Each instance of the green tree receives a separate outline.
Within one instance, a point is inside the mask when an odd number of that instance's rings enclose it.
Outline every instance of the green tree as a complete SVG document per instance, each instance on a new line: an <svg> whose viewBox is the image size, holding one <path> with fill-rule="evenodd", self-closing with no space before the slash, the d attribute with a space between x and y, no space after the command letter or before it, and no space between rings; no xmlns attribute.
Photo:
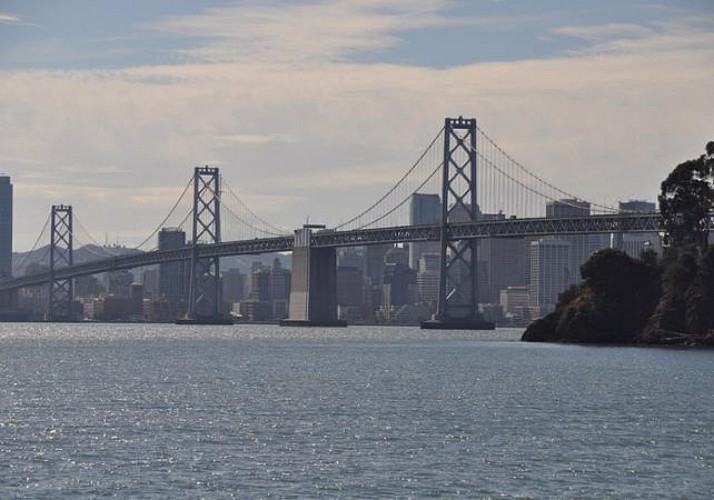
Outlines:
<svg viewBox="0 0 714 500"><path fill-rule="evenodd" d="M661 184L661 193L658 198L660 210L663 219L665 230L665 244L670 247L683 247L692 246L702 249L706 244L708 221L708 217L714 203L714 190L711 183L708 164L701 158L694 160L690 160L678 165Z"/></svg>
<svg viewBox="0 0 714 500"><path fill-rule="evenodd" d="M700 251L706 248L709 223L709 215L714 207L714 187L712 183L714 166L714 141L710 141L706 146L706 153L699 158L687 161L678 165L661 184L661 192L658 198L660 210L665 225L665 244L669 247L682 247L693 246Z"/></svg>

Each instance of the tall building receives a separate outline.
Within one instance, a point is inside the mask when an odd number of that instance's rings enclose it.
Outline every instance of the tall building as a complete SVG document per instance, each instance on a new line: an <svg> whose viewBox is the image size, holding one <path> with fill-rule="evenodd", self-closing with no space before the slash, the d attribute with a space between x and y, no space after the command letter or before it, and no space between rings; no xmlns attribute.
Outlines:
<svg viewBox="0 0 714 500"><path fill-rule="evenodd" d="M538 315L544 316L554 310L559 294L566 290L569 285L573 283L571 265L572 260L570 255L571 243L558 239L544 238L530 243L530 277L529 294L531 307L538 311Z"/></svg>
<svg viewBox="0 0 714 500"><path fill-rule="evenodd" d="M337 266L336 287L337 302L338 306L356 308L362 309L364 307L365 295L364 276L362 270L356 267L348 266Z"/></svg>
<svg viewBox="0 0 714 500"><path fill-rule="evenodd" d="M599 249L607 247L607 241L603 239L600 235L569 235L558 238L561 240L570 243L570 283L576 284L581 282L582 278L580 274L580 266L587 261L592 254ZM546 218L567 218L586 217L590 216L590 203L575 199L562 199L546 203Z"/></svg>
<svg viewBox="0 0 714 500"><path fill-rule="evenodd" d="M633 258L639 258L646 247L661 255L663 250L661 238L658 232L644 232L642 233L616 233L612 235L612 246L621 250ZM640 212L651 213L656 212L657 207L655 203L642 200L631 200L624 202L620 202L619 207L620 211L627 212Z"/></svg>
<svg viewBox="0 0 714 500"><path fill-rule="evenodd" d="M271 302L271 267L257 263L253 263L251 275L251 289L249 297L251 300L263 302Z"/></svg>
<svg viewBox="0 0 714 500"><path fill-rule="evenodd" d="M246 276L240 272L240 269L234 268L222 272L223 286L223 300L231 304L240 302L245 298Z"/></svg>
<svg viewBox="0 0 714 500"><path fill-rule="evenodd" d="M273 262L270 272L270 298L274 301L289 301L291 285L291 271L282 267L280 260L276 258Z"/></svg>
<svg viewBox="0 0 714 500"><path fill-rule="evenodd" d="M657 211L656 203L643 200L630 200L625 202L619 202L619 211L634 212L652 213Z"/></svg>
<svg viewBox="0 0 714 500"><path fill-rule="evenodd" d="M439 224L441 220L441 213L442 209L440 197L436 194L424 194L414 193L410 199L409 218L409 223L414 226L423 225ZM415 242L410 244L409 249L409 266L413 269L418 271L421 255L425 253L438 253L440 250L440 242Z"/></svg>
<svg viewBox="0 0 714 500"><path fill-rule="evenodd" d="M366 276L369 280L371 285L380 285L383 283L385 259L386 254L393 248L393 244L380 244L376 245L370 245L366 247L365 264L365 268Z"/></svg>
<svg viewBox="0 0 714 500"><path fill-rule="evenodd" d="M498 303L500 299L500 291L510 286L524 286L527 282L527 261L528 249L526 241L522 238L486 238L477 240L478 252L478 283L479 303ZM504 220L505 216L502 212L496 213L482 213L478 211L478 219L482 221L491 221Z"/></svg>
<svg viewBox="0 0 714 500"><path fill-rule="evenodd" d="M7 277L12 275L12 257L13 235L13 186L9 176L0 176L0 277Z"/></svg>
<svg viewBox="0 0 714 500"><path fill-rule="evenodd" d="M509 287L526 285L528 278L528 246L526 240L522 238L489 238L479 240L479 303L499 303L501 291Z"/></svg>
<svg viewBox="0 0 714 500"><path fill-rule="evenodd" d="M187 299L188 291L189 267L186 262L179 261L159 264L159 293L169 299L176 300L182 300ZM181 248L186 245L186 233L182 230L178 228L162 228L158 236L158 246L159 250L168 250Z"/></svg>
<svg viewBox="0 0 714 500"><path fill-rule="evenodd" d="M156 299L158 296L158 289L159 285L158 278L158 269L155 265L153 267L146 269L142 272L141 281L143 283L145 296L148 298ZM76 290L76 283L75 288Z"/></svg>
<svg viewBox="0 0 714 500"><path fill-rule="evenodd" d="M418 299L421 302L437 303L438 299L440 279L440 273L441 257L439 253L423 253L420 258L419 269L416 275Z"/></svg>
<svg viewBox="0 0 714 500"><path fill-rule="evenodd" d="M366 265L366 252L365 247L346 247L337 249L337 266L352 267L362 270L364 272Z"/></svg>

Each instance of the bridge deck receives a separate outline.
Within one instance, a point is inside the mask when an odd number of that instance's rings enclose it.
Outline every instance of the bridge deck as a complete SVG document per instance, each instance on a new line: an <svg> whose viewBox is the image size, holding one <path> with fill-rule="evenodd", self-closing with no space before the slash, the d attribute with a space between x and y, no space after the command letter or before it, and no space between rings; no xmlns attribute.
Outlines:
<svg viewBox="0 0 714 500"><path fill-rule="evenodd" d="M448 229L450 237L461 239L496 237L534 237L550 235L562 235L631 232L662 232L662 221L659 213L642 213L640 214L591 216L561 219L552 218L512 219L452 224ZM425 225L343 231L320 231L313 234L311 244L315 247L338 247L421 241L438 241L442 235L440 225ZM63 279L190 259L192 254L192 246L179 249L148 252L93 261L55 270L54 279ZM229 256L293 251L293 236L281 236L272 238L224 242L208 245L200 245L197 249L198 257ZM50 273L46 272L22 277L0 280L0 291L47 284L50 279Z"/></svg>

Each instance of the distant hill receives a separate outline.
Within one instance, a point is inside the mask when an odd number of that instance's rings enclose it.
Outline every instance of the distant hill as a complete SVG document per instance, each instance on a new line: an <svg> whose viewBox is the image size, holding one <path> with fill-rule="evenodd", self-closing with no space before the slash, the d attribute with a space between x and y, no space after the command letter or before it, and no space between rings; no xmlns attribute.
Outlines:
<svg viewBox="0 0 714 500"><path fill-rule="evenodd" d="M116 256L121 256L142 253L142 251L120 246L102 246L89 244L73 250L73 261L77 264L93 261ZM49 244L36 249L32 252L13 252L12 259L12 268L13 276L24 276L28 269L43 267L49 268L50 248Z"/></svg>
<svg viewBox="0 0 714 500"><path fill-rule="evenodd" d="M291 269L291 255L282 253L273 253L269 254L225 257L221 258L221 269L226 270L237 267L243 274L250 274L253 263L258 261L262 264L272 266L274 259L279 259L282 268ZM121 246L102 246L90 244L74 250L73 260L76 264L117 256L121 256L142 253L142 251ZM13 252L13 276L24 276L27 269L42 267L49 268L49 244L30 252Z"/></svg>

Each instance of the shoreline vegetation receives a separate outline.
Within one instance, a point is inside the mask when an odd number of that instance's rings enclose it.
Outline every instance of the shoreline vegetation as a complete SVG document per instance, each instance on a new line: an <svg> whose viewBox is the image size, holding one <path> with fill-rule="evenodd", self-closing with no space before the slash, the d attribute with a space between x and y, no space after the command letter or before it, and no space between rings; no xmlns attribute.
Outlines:
<svg viewBox="0 0 714 500"><path fill-rule="evenodd" d="M581 268L582 284L572 286L560 294L555 311L529 325L522 337L522 341L605 344L658 345L714 348L714 246L708 243L709 218L714 209L714 140L706 145L706 154L678 165L662 183L658 201L664 224L664 254L660 259L654 251L646 249L637 260L619 250L607 249L595 253Z"/></svg>

